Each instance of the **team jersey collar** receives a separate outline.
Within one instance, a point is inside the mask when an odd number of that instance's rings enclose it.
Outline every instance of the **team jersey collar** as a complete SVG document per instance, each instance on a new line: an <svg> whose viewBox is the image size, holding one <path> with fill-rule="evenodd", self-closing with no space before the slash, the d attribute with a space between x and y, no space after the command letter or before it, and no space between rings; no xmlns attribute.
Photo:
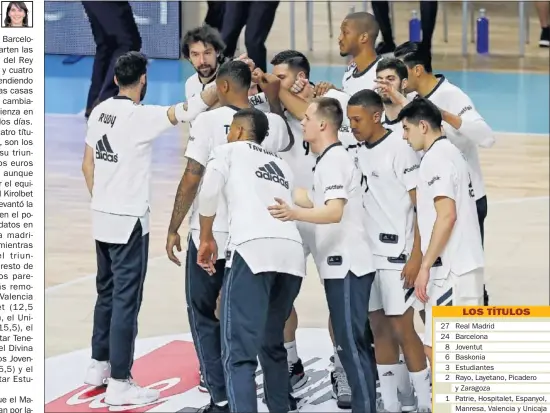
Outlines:
<svg viewBox="0 0 550 413"><path fill-rule="evenodd" d="M382 123L384 125L390 125L388 126L394 125L399 123L398 118L392 121L388 120L388 119L385 113L384 114L384 119Z"/></svg>
<svg viewBox="0 0 550 413"><path fill-rule="evenodd" d="M438 80L438 82L434 88L425 96L424 97L425 99L429 99L438 89L445 81L446 79L444 75L442 74L436 74L435 76Z"/></svg>
<svg viewBox="0 0 550 413"><path fill-rule="evenodd" d="M386 129L386 134L382 136L382 138L375 142L371 144L365 141L365 142L361 144L366 147L368 149L372 149L384 141L392 132L391 130Z"/></svg>
<svg viewBox="0 0 550 413"><path fill-rule="evenodd" d="M438 142L444 140L448 139L447 138L444 134L443 136L441 136L435 140L432 144L425 152L426 153Z"/></svg>
<svg viewBox="0 0 550 413"><path fill-rule="evenodd" d="M378 56L368 67L361 72L358 72L358 70L357 65L355 68L352 73L352 77L354 78L358 78L362 76L370 70L376 64L381 60L381 56Z"/></svg>
<svg viewBox="0 0 550 413"><path fill-rule="evenodd" d="M219 66L216 70L216 73L211 77L213 78L209 79L205 84L202 80L201 76L197 73L198 79L202 86L203 91L204 90L208 84L209 84L215 81L217 77L217 72L219 68Z"/></svg>
<svg viewBox="0 0 550 413"><path fill-rule="evenodd" d="M316 160L316 164L318 164L321 159L327 152L333 148L338 146L342 146L342 143L339 141L330 145L318 156Z"/></svg>
<svg viewBox="0 0 550 413"><path fill-rule="evenodd" d="M133 100L129 97L127 96L117 95L113 97L113 99L118 100L127 100L131 101Z"/></svg>

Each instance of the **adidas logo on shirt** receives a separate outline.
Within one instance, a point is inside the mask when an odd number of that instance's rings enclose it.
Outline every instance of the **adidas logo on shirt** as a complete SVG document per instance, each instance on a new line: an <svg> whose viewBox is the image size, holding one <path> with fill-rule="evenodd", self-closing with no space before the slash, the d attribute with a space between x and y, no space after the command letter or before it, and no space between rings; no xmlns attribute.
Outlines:
<svg viewBox="0 0 550 413"><path fill-rule="evenodd" d="M106 135L102 135L104 136L96 143L96 159L104 160L104 161L116 163L118 162L118 154L115 154L111 147Z"/></svg>
<svg viewBox="0 0 550 413"><path fill-rule="evenodd" d="M289 185L283 173L280 169L275 162L272 161L259 168L256 172L256 176L273 182L281 184L284 187L288 189Z"/></svg>

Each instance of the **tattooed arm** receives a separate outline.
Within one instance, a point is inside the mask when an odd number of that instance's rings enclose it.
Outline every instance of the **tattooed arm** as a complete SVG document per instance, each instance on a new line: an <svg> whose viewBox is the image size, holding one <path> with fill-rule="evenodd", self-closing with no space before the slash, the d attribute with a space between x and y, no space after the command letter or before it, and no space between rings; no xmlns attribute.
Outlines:
<svg viewBox="0 0 550 413"><path fill-rule="evenodd" d="M167 237L166 250L169 259L180 267L181 263L174 253L174 247L181 252L181 245L180 238L178 231L190 208L194 201L205 169L203 165L193 159L188 158L187 166L178 187L175 200Z"/></svg>
<svg viewBox="0 0 550 413"><path fill-rule="evenodd" d="M192 159L188 159L187 165L177 190L170 224L169 228L169 232L173 233L177 232L194 200L202 177L204 172L204 166Z"/></svg>

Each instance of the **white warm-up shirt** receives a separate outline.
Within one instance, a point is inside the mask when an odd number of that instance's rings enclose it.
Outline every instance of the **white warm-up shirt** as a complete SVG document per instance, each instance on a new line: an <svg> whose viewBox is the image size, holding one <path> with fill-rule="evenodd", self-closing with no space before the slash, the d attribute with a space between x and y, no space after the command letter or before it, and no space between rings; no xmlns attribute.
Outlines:
<svg viewBox="0 0 550 413"><path fill-rule="evenodd" d="M203 92L207 87L215 87L215 82L216 78L215 76L207 83L202 83L197 73L191 76L186 80L185 85L185 92L186 100L188 100L192 97Z"/></svg>
<svg viewBox="0 0 550 413"><path fill-rule="evenodd" d="M358 150L358 163L366 183L366 190L363 196L364 204L366 211L366 225L376 264L378 269L391 269L404 264L395 260L403 254L408 257L412 250L414 238L414 209L409 192L417 187L418 179L418 172L420 160L417 154L403 139L398 133L387 130L387 134L382 139L372 144L364 142ZM390 262L388 258L394 259Z"/></svg>
<svg viewBox="0 0 550 413"><path fill-rule="evenodd" d="M287 162L291 168L294 174L296 187L311 189L313 182L313 169L315 165L316 156L311 151L308 143L303 140L303 130L299 119L295 118L291 113L285 110L285 117L288 125L294 138L294 146L287 151L279 153L279 156ZM249 97L249 101L253 104L255 108L267 113L271 109L263 92Z"/></svg>
<svg viewBox="0 0 550 413"><path fill-rule="evenodd" d="M376 76L376 71L378 64L381 59L379 56L375 61L368 66L364 71L358 72L356 65L349 66L344 75L342 81L343 91L351 96L361 90L368 89L374 89Z"/></svg>
<svg viewBox="0 0 550 413"><path fill-rule="evenodd" d="M387 129L389 129L396 133L402 137L403 137L404 133L403 125L402 122L395 120L388 120L385 114L384 114L382 122L383 126Z"/></svg>
<svg viewBox="0 0 550 413"><path fill-rule="evenodd" d="M359 142L355 138L351 130L349 119L347 115L347 107L350 97L347 93L334 89L330 89L323 97L329 97L338 100L342 108L343 112L343 121L338 133L338 137L343 146L350 154L356 163L357 161L357 150L359 146Z"/></svg>
<svg viewBox="0 0 550 413"><path fill-rule="evenodd" d="M152 155L152 143L161 133L173 126L168 117L168 106L143 105L134 103L131 99L123 96L115 96L99 104L90 115L87 128L86 144L94 150L94 181L91 206L92 212L94 238L99 241L120 244L127 242L138 218L142 220L143 234L149 233L150 187Z"/></svg>
<svg viewBox="0 0 550 413"><path fill-rule="evenodd" d="M211 204L218 194L212 193L212 189L221 184L224 196L227 201L228 228L232 253L239 253L250 268L253 273L270 272L285 273L303 277L305 273L305 259L303 253L302 241L295 222L289 221L283 222L271 216L268 207L275 204L275 198L279 198L292 205L293 178L291 170L287 163L274 153L251 141L240 141L214 147L207 165L203 189L199 197L199 211L202 215L211 216L214 211Z"/></svg>
<svg viewBox="0 0 550 413"><path fill-rule="evenodd" d="M434 279L446 278L450 271L456 275L462 275L484 266L484 257L477 214L475 189L472 184L469 165L461 151L445 137L441 137L426 151L420 164L417 194L417 216L421 238L422 251L424 255L428 248L437 215L434 203L437 197L446 197L455 200L457 218L449 240L440 257L442 266L431 272Z"/></svg>
<svg viewBox="0 0 550 413"><path fill-rule="evenodd" d="M313 172L317 156L311 152L309 143L304 141L303 136L303 129L301 125L301 121L285 110L287 122L294 137L294 146L288 151L279 154L291 167L295 177L296 186L310 190L313 185ZM351 153L354 159L357 158L355 154L358 144L349 127L349 120L347 117L347 106L350 96L341 91L331 89L323 96L336 99L339 101L343 110L343 122L338 135L339 139L347 150ZM256 108L265 112L270 109L264 94L260 93L249 98L249 101L254 104Z"/></svg>
<svg viewBox="0 0 550 413"><path fill-rule="evenodd" d="M315 207L320 207L330 200L337 199L342 199L346 201L342 218L339 223L327 224L317 224L315 230L317 262L320 275L322 279L344 279L350 270L357 276L361 276L372 273L375 269L364 218L365 211L363 207L360 171L356 168L350 155L344 148L340 141L328 147L318 158L314 173L313 203Z"/></svg>
<svg viewBox="0 0 550 413"><path fill-rule="evenodd" d="M477 111L471 99L459 88L451 83L442 75L436 75L439 81L435 88L425 97L440 108L454 115L460 116L462 120L462 125L458 131L445 122L443 124L446 135L451 142L462 151L472 171L472 182L476 195L476 200L481 198L486 195L483 177L479 157L478 146L485 147L490 147L495 143L494 133L482 117Z"/></svg>
<svg viewBox="0 0 550 413"><path fill-rule="evenodd" d="M239 109L235 107L223 106L200 114L193 123L185 155L186 158L192 159L204 166L206 166L209 157L213 149L227 143L227 137L234 115ZM267 113L269 124L269 130L262 147L270 151L277 152L289 146L290 140L284 119L278 115ZM223 199L220 202L213 229L218 245L225 247L228 229L227 207ZM195 200L190 220L190 227L193 240L195 245L199 246L199 216L197 208L197 200Z"/></svg>

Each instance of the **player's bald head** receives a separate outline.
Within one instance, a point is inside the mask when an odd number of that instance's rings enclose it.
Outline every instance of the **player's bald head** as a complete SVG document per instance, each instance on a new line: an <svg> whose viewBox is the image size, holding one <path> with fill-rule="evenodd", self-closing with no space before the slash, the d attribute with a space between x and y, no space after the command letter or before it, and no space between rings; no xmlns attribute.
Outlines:
<svg viewBox="0 0 550 413"><path fill-rule="evenodd" d="M368 39L373 45L379 33L379 26L374 16L367 12L355 12L347 15L344 20L353 27L356 31L360 33L364 33L368 34Z"/></svg>

